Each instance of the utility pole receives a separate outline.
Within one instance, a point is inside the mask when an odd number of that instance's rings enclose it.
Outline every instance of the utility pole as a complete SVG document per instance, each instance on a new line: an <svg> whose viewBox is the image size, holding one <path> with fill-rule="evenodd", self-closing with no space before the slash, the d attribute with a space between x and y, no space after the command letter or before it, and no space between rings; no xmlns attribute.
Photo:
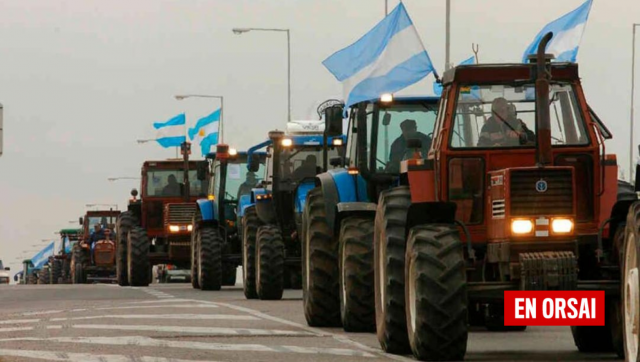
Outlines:
<svg viewBox="0 0 640 362"><path fill-rule="evenodd" d="M446 0L446 35L445 33L446 38L445 43L446 43L445 58L445 70L448 70L450 67L450 23L451 9L451 5L450 0Z"/></svg>

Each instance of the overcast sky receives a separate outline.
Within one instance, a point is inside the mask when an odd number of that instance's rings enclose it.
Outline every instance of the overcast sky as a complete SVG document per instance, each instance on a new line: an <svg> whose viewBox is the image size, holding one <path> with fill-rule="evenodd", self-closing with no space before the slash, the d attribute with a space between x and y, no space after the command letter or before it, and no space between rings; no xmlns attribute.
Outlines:
<svg viewBox="0 0 640 362"><path fill-rule="evenodd" d="M55 238L54 231L77 224L68 223L83 214L87 203L116 203L124 209L131 187L138 187L136 180L107 181L107 177L139 176L143 160L175 157L175 149L164 149L154 143L138 145L135 140L155 137L152 123L164 121L183 111L190 125L219 106L215 100L202 99L174 100L175 94L198 93L224 96L225 141L240 149L264 140L269 129L284 129L287 115L286 40L284 33L253 32L241 35L231 33L233 27L291 28L292 117L299 120L314 117L317 103L342 94L342 87L321 64L326 57L355 41L384 17L384 0L113 0L109 1L87 0L0 0L0 101L4 106L4 153L0 160L0 258L16 272L19 267L15 260L43 238ZM631 23L640 21L640 2L631 0L595 0L577 59L588 101L615 135L607 144L607 151L618 155L619 164L628 169L631 48ZM480 44L479 62L519 62L525 48L545 24L581 5L584 0L452 0L451 61L457 63L472 55L471 43ZM403 1L431 57L442 75L445 55L445 0L407 0ZM400 93L407 94L432 94L432 76ZM389 11L397 5L397 0L389 0Z"/></svg>

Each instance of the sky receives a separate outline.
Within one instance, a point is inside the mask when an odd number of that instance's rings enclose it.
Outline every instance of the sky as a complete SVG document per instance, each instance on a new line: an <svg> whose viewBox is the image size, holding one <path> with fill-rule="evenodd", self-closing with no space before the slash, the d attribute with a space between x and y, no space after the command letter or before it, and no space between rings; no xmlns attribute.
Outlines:
<svg viewBox="0 0 640 362"><path fill-rule="evenodd" d="M241 150L264 140L269 130L285 128L287 116L287 46L285 33L267 32L231 33L233 27L289 28L291 33L291 105L293 119L315 119L315 107L324 100L342 96L342 86L320 63L330 55L357 40L384 17L384 0L109 0L0 0L0 102L4 107L4 153L0 158L0 259L16 273L21 259L31 255L56 237L54 231L75 226L89 204L116 204L125 209L131 188L140 188L136 180L107 181L111 177L139 177L143 160L175 158L175 149L165 149L153 142L138 144L136 140L156 137L152 123L165 121L184 111L189 125L220 107L216 99L194 98L178 101L173 97L178 94L224 95L224 141ZM618 163L628 175L631 84L632 22L640 22L640 2L632 0L595 0L577 58L587 101L615 135L606 144L607 153L617 153ZM523 52L544 25L581 5L584 0L451 0L451 62L457 63L472 56L472 43L479 44L479 63L519 62ZM445 70L445 0L403 0L406 8L440 74ZM432 75L397 94L432 94ZM389 12L399 1L389 0ZM193 148L194 156L200 156L197 146Z"/></svg>

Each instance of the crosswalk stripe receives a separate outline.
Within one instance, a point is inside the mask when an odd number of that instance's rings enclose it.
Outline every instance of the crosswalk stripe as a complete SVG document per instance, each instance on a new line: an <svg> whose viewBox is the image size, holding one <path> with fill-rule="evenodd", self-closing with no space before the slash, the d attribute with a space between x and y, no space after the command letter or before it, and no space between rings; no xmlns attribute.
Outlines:
<svg viewBox="0 0 640 362"><path fill-rule="evenodd" d="M219 308L215 305L203 304L177 304L175 305L150 305L152 306L144 305L129 306L111 307L106 307L96 308L93 310L111 310L132 309L138 309L161 308L186 308L190 309L195 308Z"/></svg>
<svg viewBox="0 0 640 362"><path fill-rule="evenodd" d="M164 303L168 303L189 302L193 302L193 300L187 299L183 299L175 298L172 300L167 300L169 299L161 300L148 300L131 302L123 303L124 304L130 305L139 304L149 304Z"/></svg>
<svg viewBox="0 0 640 362"><path fill-rule="evenodd" d="M197 350L247 352L295 353L300 354L324 354L340 356L361 357L376 358L375 355L364 351L339 348L327 348L292 346L270 346L259 344L238 344L184 341L161 340L143 336L125 336L123 337L65 337L43 338L22 338L0 339L0 342L35 341L42 342L50 341L62 343L68 343L130 346L146 347L171 348Z"/></svg>
<svg viewBox="0 0 640 362"><path fill-rule="evenodd" d="M0 349L0 356L8 356L29 358L36 359L41 359L49 361L80 362L206 362L201 360L190 360L148 356L142 356L106 355L82 353L76 353L53 351L21 350Z"/></svg>
<svg viewBox="0 0 640 362"><path fill-rule="evenodd" d="M78 329L120 330L164 332L195 334L202 334L213 335L217 334L224 335L267 335L288 336L311 335L311 333L282 330L252 329L248 328L236 328L214 327L194 327L172 326L148 325L120 325L90 324L81 324L79 325L71 325L70 327Z"/></svg>
<svg viewBox="0 0 640 362"><path fill-rule="evenodd" d="M8 328L0 328L0 332L11 332L22 331L33 330L33 327L10 327Z"/></svg>
<svg viewBox="0 0 640 362"><path fill-rule="evenodd" d="M36 323L40 321L40 319L20 319L16 320L10 320L0 321L0 324L19 324Z"/></svg>
<svg viewBox="0 0 640 362"><path fill-rule="evenodd" d="M191 320L259 320L259 318L254 316L246 315L220 314L149 314L133 315L130 314L126 315L108 315L88 316L64 318L53 318L48 320L54 322L63 321L82 320L101 319L168 319Z"/></svg>

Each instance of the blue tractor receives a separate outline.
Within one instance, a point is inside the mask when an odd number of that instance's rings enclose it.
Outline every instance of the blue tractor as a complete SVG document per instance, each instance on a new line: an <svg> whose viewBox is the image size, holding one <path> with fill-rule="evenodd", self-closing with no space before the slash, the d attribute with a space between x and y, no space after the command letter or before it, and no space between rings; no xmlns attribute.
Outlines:
<svg viewBox="0 0 640 362"><path fill-rule="evenodd" d="M329 169L329 159L342 156L345 138L341 131L331 134L324 131L324 121L300 121L287 123L287 132L277 131L269 132L269 140L248 150L252 153L263 147L267 147L267 167L262 187L254 189L251 196L251 204L244 207L243 226L243 263L245 296L249 299L277 300L282 298L284 289L301 289L301 249L302 213L307 194L315 185L315 176Z"/></svg>
<svg viewBox="0 0 640 362"><path fill-rule="evenodd" d="M404 315L404 299L395 296L404 296L404 275L378 275L379 270L374 263L374 238L405 241L404 217L411 202L409 189L391 188L400 184L400 162L411 157L414 151L421 151L425 156L430 147L437 115L439 97L394 97L388 94L379 99L357 103L350 107L347 138L347 152L341 160L342 167L317 175L313 189L308 193L304 211L303 268L303 300L305 317L310 326L336 327L342 326L346 331L361 332L374 332L377 324L378 338L392 350L405 350L408 345L403 317L384 320L382 311ZM383 251L387 258L404 258L404 248ZM374 220L380 202L384 202L388 210L384 220ZM421 139L421 147L413 150L409 139ZM374 225L383 225L383 230L374 232ZM402 293L384 294L389 288ZM382 243L391 247L392 243Z"/></svg>
<svg viewBox="0 0 640 362"><path fill-rule="evenodd" d="M206 161L197 168L202 175L208 174L203 166L209 167L209 186L208 197L197 200L198 209L192 223L192 231L191 283L194 288L204 290L218 290L223 286L232 286L236 284L236 268L241 265L242 231L239 227L241 218L243 214L243 202L250 198L251 189L261 180L257 176L263 172L267 153L261 152L253 152L250 170L246 172L249 157L247 152L239 152L225 144L218 144L215 152L207 154Z"/></svg>

